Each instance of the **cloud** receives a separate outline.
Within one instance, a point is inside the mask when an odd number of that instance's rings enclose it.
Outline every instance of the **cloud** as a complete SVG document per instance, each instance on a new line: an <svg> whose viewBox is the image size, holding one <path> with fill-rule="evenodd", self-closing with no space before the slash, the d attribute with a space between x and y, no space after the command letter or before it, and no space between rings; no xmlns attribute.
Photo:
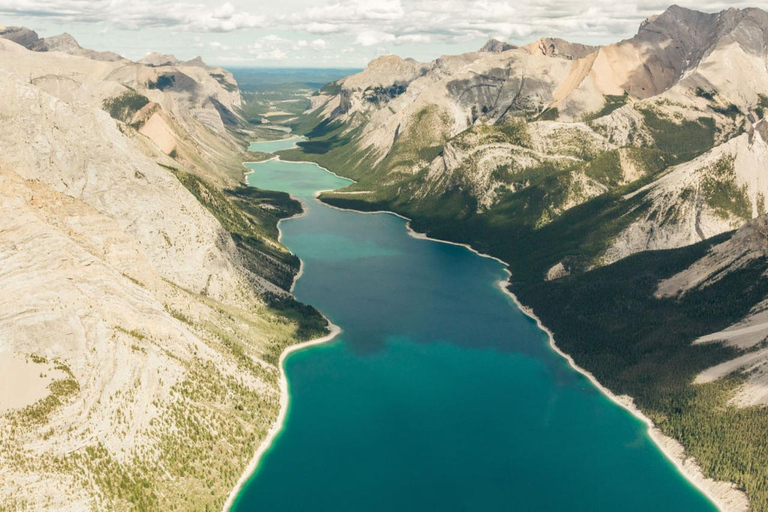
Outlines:
<svg viewBox="0 0 768 512"><path fill-rule="evenodd" d="M329 23L350 22L357 23L361 21L381 21L402 19L405 14L402 4L400 0L348 0L332 3L318 7L311 7L305 11L305 15L308 20L321 23Z"/></svg>
<svg viewBox="0 0 768 512"><path fill-rule="evenodd" d="M407 44L449 44L482 38L497 37L524 42L544 35L580 40L609 42L633 34L642 20L666 9L669 0L640 0L617 2L613 0L394 0L332 0L324 5L314 5L287 18L295 22L304 30L311 33L341 33L353 35L355 44L365 47ZM747 6L750 0L678 0L679 4L692 8L712 12L734 6Z"/></svg>
<svg viewBox="0 0 768 512"><path fill-rule="evenodd" d="M0 13L31 17L39 17L68 22L93 23L102 23L125 29L136 30L149 27L160 27L199 32L229 32L237 30L262 27L266 25L266 18L237 9L229 2L213 7L198 3L153 1L145 0L122 1L114 0L0 0Z"/></svg>
<svg viewBox="0 0 768 512"><path fill-rule="evenodd" d="M313 50L320 51L327 49L329 45L328 44L325 40L319 38L314 40L310 43L310 46Z"/></svg>
<svg viewBox="0 0 768 512"><path fill-rule="evenodd" d="M340 32L344 29L340 26L335 24L329 23L322 23L312 22L300 27L307 32L317 34L328 34Z"/></svg>
<svg viewBox="0 0 768 512"><path fill-rule="evenodd" d="M254 59L259 60L274 61L285 60L288 56L287 52L280 48L276 48L262 49L253 47L249 49L249 53Z"/></svg>
<svg viewBox="0 0 768 512"><path fill-rule="evenodd" d="M373 46L388 42L393 42L397 39L395 35L389 33L373 30L365 30L359 33L358 32L355 43L362 46Z"/></svg>
<svg viewBox="0 0 768 512"><path fill-rule="evenodd" d="M286 60L289 56L289 51L295 51L305 47L309 44L305 41L294 42L274 34L269 34L256 39L252 44L248 45L245 49L254 59L258 60L275 61Z"/></svg>
<svg viewBox="0 0 768 512"><path fill-rule="evenodd" d="M225 51L228 51L232 48L228 45L222 43L218 41L212 41L208 43L210 47L213 48Z"/></svg>
<svg viewBox="0 0 768 512"><path fill-rule="evenodd" d="M83 33L89 29L101 33L120 29L139 30L147 28L163 29L173 34L187 34L186 38L151 35L161 40L139 41L141 51L151 44L152 49L173 52L194 48L204 49L221 56L239 52L247 61L270 60L301 61L311 65L333 58L343 58L346 65L384 53L406 53L425 59L436 53L458 52L479 46L479 40L492 37L517 43L528 42L542 36L562 37L573 41L602 44L634 35L643 19L663 11L672 0L438 0L295 0L273 3L244 0L41 0L0 0L0 15L4 22L13 17L33 27L51 30L50 24L65 26L67 30ZM680 5L709 12L755 4L754 0L674 0ZM263 35L266 28L281 35ZM238 32L225 35L204 35L218 32ZM126 53L139 51L132 46Z"/></svg>

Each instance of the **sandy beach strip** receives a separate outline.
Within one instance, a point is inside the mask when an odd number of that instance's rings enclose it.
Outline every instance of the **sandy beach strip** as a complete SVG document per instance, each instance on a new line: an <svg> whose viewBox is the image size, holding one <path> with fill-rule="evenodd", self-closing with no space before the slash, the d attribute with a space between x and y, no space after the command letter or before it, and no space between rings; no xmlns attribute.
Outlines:
<svg viewBox="0 0 768 512"><path fill-rule="evenodd" d="M293 353L309 347L325 343L334 339L343 330L326 318L330 332L325 336L287 347L281 354L278 364L280 373L280 411L277 418L270 429L266 437L262 442L235 486L228 496L223 508L225 512L230 510L242 488L255 471L262 457L271 446L275 438L282 428L284 423L290 398L284 364L285 359Z"/></svg>

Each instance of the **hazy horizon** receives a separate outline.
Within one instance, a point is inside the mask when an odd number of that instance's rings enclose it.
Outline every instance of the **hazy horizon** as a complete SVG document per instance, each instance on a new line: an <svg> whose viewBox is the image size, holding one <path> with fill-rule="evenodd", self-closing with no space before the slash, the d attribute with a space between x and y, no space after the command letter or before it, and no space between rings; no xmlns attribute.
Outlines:
<svg viewBox="0 0 768 512"><path fill-rule="evenodd" d="M231 0L222 4L211 0L185 0L164 4L140 0L121 2L110 0L0 0L0 25L21 25L35 30L43 37L69 32L86 48L114 51L135 61L152 51L174 54L183 60L200 55L207 63L229 67L358 69L379 55L394 54L426 61L445 55L475 50L492 37L519 44L529 42L543 36L558 37L587 44L604 44L631 37L643 20L666 9L670 4L653 0L638 0L622 3L597 0L582 2L571 0L533 2L434 0L328 0L320 2L288 0L266 7L247 0ZM766 7L759 2L706 0L702 2L687 0L676 3L681 6L711 12L733 7Z"/></svg>

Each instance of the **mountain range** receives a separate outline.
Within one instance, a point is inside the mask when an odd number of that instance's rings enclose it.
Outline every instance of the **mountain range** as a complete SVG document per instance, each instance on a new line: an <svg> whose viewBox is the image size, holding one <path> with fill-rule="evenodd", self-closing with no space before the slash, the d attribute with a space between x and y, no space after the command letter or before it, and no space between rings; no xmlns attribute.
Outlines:
<svg viewBox="0 0 768 512"><path fill-rule="evenodd" d="M441 239L467 243L510 264L510 289L550 327L559 346L615 393L628 396L666 435L680 442L708 477L733 482L749 496L754 510L768 509L767 441L768 367L766 215L768 171L768 14L760 9L733 9L711 14L674 6L642 23L634 38L599 47L546 38L521 47L492 39L478 51L421 62L389 55L374 60L364 71L325 86L314 98L304 120L295 127L309 137L297 150L285 152L285 158L314 161L357 182L346 191L324 193L321 198L332 205L365 210L393 210L412 219L413 228ZM721 496L721 507L736 510L747 508L743 500Z"/></svg>
<svg viewBox="0 0 768 512"><path fill-rule="evenodd" d="M712 15L674 6L644 22L634 37L611 45L591 46L548 37L523 46L492 39L478 51L423 62L392 56L378 57L363 71L321 87L300 119L285 121L308 138L282 158L314 161L356 182L346 190L321 194L328 204L362 210L391 210L411 218L412 227L433 237L463 243L506 261L512 274L506 286L553 332L556 345L624 402L652 420L654 437L673 451L683 470L725 510L768 510L768 209L768 13L759 9L730 9ZM0 395L0 509L155 509L220 508L275 419L280 407L278 359L286 346L328 333L327 321L313 307L297 303L290 292L301 263L278 240L277 221L301 212L301 205L286 194L245 187L242 161L267 157L244 151L257 132L241 113L245 106L235 76L223 69L155 53L135 63L114 53L85 50L68 34L45 38L23 27L0 27L0 262L0 371L23 392Z"/></svg>

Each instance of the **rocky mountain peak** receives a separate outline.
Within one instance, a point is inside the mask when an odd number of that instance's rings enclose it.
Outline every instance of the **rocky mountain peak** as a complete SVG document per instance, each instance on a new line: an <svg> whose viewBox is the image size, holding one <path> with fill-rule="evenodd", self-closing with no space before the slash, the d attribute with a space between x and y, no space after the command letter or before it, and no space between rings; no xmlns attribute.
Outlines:
<svg viewBox="0 0 768 512"><path fill-rule="evenodd" d="M48 51L62 51L67 53L83 49L74 37L68 33L63 33L57 36L48 37L43 40Z"/></svg>
<svg viewBox="0 0 768 512"><path fill-rule="evenodd" d="M732 8L716 13L705 13L673 5L661 14L647 19L640 26L636 39L659 42L671 40L688 49L692 54L705 53L725 37L730 37L746 48L752 48L762 50L765 42L768 41L768 13L761 9L755 8L740 9ZM759 40L759 48L756 44Z"/></svg>
<svg viewBox="0 0 768 512"><path fill-rule="evenodd" d="M164 54L153 52L138 61L138 63L151 67L178 66L183 66L198 67L206 69L213 69L205 63L201 56L198 56L190 60L184 61L171 54Z"/></svg>
<svg viewBox="0 0 768 512"><path fill-rule="evenodd" d="M716 37L717 29L717 15L696 11L673 5L661 14L647 19L641 24L635 39L646 41L661 42L670 39L681 43L691 48L701 49L710 47Z"/></svg>
<svg viewBox="0 0 768 512"><path fill-rule="evenodd" d="M67 33L45 38L40 38L36 32L30 29L23 27L2 27L0 30L0 38L5 38L23 46L29 50L39 52L51 52L55 51L89 58L93 60L106 61L118 61L124 58L113 52L100 52L82 48L73 36Z"/></svg>
<svg viewBox="0 0 768 512"><path fill-rule="evenodd" d="M15 26L8 27L0 27L0 38L8 39L31 50L37 50L40 45L40 39L38 35L35 31L25 27Z"/></svg>
<svg viewBox="0 0 768 512"><path fill-rule="evenodd" d="M184 64L189 66L208 67L206 63L203 60L201 56L198 56L184 63Z"/></svg>
<svg viewBox="0 0 768 512"><path fill-rule="evenodd" d="M597 51L599 47L570 42L559 38L554 38L544 37L525 47L532 53L539 52L546 56L564 58L570 60L577 60Z"/></svg>
<svg viewBox="0 0 768 512"><path fill-rule="evenodd" d="M368 68L382 68L390 66L397 66L405 62L409 59L404 59L396 55L383 55L373 60L369 63Z"/></svg>
<svg viewBox="0 0 768 512"><path fill-rule="evenodd" d="M173 55L169 54L163 54L156 52L151 52L137 62L152 67L157 67L177 65L181 63L181 61Z"/></svg>
<svg viewBox="0 0 768 512"><path fill-rule="evenodd" d="M517 46L491 37L479 51L481 52L498 53L518 48Z"/></svg>
<svg viewBox="0 0 768 512"><path fill-rule="evenodd" d="M387 86L397 83L407 83L411 81L421 74L427 65L410 58L404 59L394 55L386 55L377 58L370 62L364 71L355 75L350 76L341 81L344 87L350 89L364 89L368 87Z"/></svg>
<svg viewBox="0 0 768 512"><path fill-rule="evenodd" d="M715 52L738 44L747 54L762 56L768 43L768 14L759 9L730 9L716 13L705 13L674 5L659 15L645 19L634 37L602 48L594 66L604 71L610 68L610 72L600 78L602 85L615 94L622 89L634 97L643 99L665 92L675 85L680 79L697 70L707 81L717 80L717 76L704 76L711 72L712 66L701 68L700 64Z"/></svg>

